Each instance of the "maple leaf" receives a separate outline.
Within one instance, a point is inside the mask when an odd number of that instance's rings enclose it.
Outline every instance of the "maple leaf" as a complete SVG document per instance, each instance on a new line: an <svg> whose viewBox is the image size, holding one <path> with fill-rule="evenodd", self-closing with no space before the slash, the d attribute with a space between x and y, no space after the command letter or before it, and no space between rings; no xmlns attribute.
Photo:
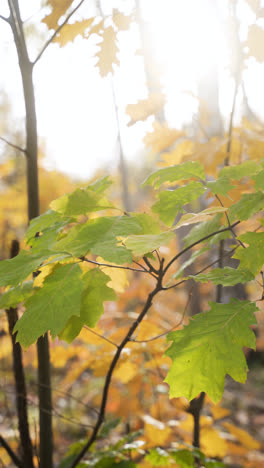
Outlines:
<svg viewBox="0 0 264 468"><path fill-rule="evenodd" d="M159 122L155 121L152 125L153 131L146 134L143 140L147 148L151 148L154 152L158 153L168 148L179 138L184 135L185 132L174 129L169 128L167 123L160 124Z"/></svg>
<svg viewBox="0 0 264 468"><path fill-rule="evenodd" d="M165 102L164 95L160 93L154 93L149 95L147 99L141 100L135 104L131 104L127 105L126 109L126 113L130 116L131 120L126 126L132 126L137 122L146 120L150 115L155 114L160 111L163 107Z"/></svg>
<svg viewBox="0 0 264 468"><path fill-rule="evenodd" d="M52 12L48 15L41 21L47 25L49 29L56 29L58 25L58 22L62 15L64 15L73 2L73 0L48 0L48 5L52 7Z"/></svg>
<svg viewBox="0 0 264 468"><path fill-rule="evenodd" d="M264 60L264 50L263 46L264 36L264 29L256 24L252 24L254 25L250 25L248 33L248 39L246 45L248 46L249 50L249 55L253 55L256 59L258 62L262 63Z"/></svg>
<svg viewBox="0 0 264 468"><path fill-rule="evenodd" d="M131 22L131 16L127 16L120 12L116 9L113 10L113 15L112 17L114 25L116 26L119 31L124 31L129 29Z"/></svg>
<svg viewBox="0 0 264 468"><path fill-rule="evenodd" d="M112 26L108 26L110 27L105 28L101 35L102 39L102 43L98 44L100 49L97 53L98 61L96 65L99 69L100 75L103 77L107 76L109 73L113 73L113 64L119 65L119 60L117 56L119 49L117 45L116 32Z"/></svg>
<svg viewBox="0 0 264 468"><path fill-rule="evenodd" d="M173 342L165 354L172 359L172 365L165 380L170 386L170 398L184 396L190 400L197 396L202 391L206 392L211 399L216 403L221 399L223 392L225 375L228 374L238 382L246 382L247 366L242 348L246 346L255 349L255 336L249 325L256 324L254 312L258 310L256 306L248 301L240 301L233 299L229 304L210 303L211 307L209 311L195 315L185 329L168 334L168 340Z"/></svg>
<svg viewBox="0 0 264 468"><path fill-rule="evenodd" d="M79 35L83 36L81 37L86 37L86 33L87 29L91 26L94 21L94 17L88 19L80 21L77 21L71 24L67 23L63 27L56 36L53 40L53 42L59 43L60 47L64 46L68 43L74 41L75 38Z"/></svg>

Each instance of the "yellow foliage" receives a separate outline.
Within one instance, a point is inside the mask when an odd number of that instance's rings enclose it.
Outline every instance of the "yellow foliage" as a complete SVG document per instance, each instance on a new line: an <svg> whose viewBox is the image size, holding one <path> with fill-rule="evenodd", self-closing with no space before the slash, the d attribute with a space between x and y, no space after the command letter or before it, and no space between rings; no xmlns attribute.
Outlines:
<svg viewBox="0 0 264 468"><path fill-rule="evenodd" d="M258 62L262 63L264 60L264 49L263 45L264 39L264 29L256 24L252 24L254 25L250 25L248 33L248 39L246 45L248 46L249 50L249 55L253 55L256 59Z"/></svg>
<svg viewBox="0 0 264 468"><path fill-rule="evenodd" d="M250 450L258 450L261 446L260 442L256 441L249 433L242 429L241 429L234 425L230 423L224 421L223 425L243 446Z"/></svg>
<svg viewBox="0 0 264 468"><path fill-rule="evenodd" d="M54 39L53 42L57 42L62 47L66 45L68 43L72 41L79 35L80 35L85 38L87 29L91 26L94 20L94 17L88 19L80 21L75 22L72 24L67 24L62 28Z"/></svg>
<svg viewBox="0 0 264 468"><path fill-rule="evenodd" d="M34 279L34 287L42 287L43 283L45 279L53 270L56 264L54 262L53 264L49 264L45 265L39 269L40 273Z"/></svg>
<svg viewBox="0 0 264 468"><path fill-rule="evenodd" d="M166 427L164 423L155 419L150 416L147 415L143 417L143 419L145 424L144 427L144 435L150 446L163 446L167 442L170 437L172 433L172 429L170 427Z"/></svg>
<svg viewBox="0 0 264 468"><path fill-rule="evenodd" d="M11 355L12 347L11 340L9 335L5 335L0 338L0 360L6 358L6 357Z"/></svg>
<svg viewBox="0 0 264 468"><path fill-rule="evenodd" d="M218 431L217 431L211 427L202 427L200 436L201 450L206 455L209 457L216 457L223 458L227 453L228 446L226 440L221 437Z"/></svg>
<svg viewBox="0 0 264 468"><path fill-rule="evenodd" d="M154 153L158 153L168 148L178 139L184 135L185 132L174 129L169 128L167 123L160 124L160 123L156 121L152 123L153 131L146 134L143 141L147 147L152 149Z"/></svg>
<svg viewBox="0 0 264 468"><path fill-rule="evenodd" d="M119 60L116 53L120 52L116 43L116 32L111 25L105 29L101 35L103 41L98 45L100 49L97 53L98 61L96 65L99 69L100 75L103 77L107 76L109 73L113 73L113 64L119 65Z"/></svg>
<svg viewBox="0 0 264 468"><path fill-rule="evenodd" d="M111 278L111 280L107 285L111 288L113 288L116 292L120 293L124 292L129 283L127 278L127 274L126 270L121 269L102 266L101 269L103 272ZM104 263L105 262L103 258L99 257L97 257L96 261L100 263ZM112 264L110 265L116 265L114 264L110 263ZM109 262L106 263L110 264Z"/></svg>
<svg viewBox="0 0 264 468"><path fill-rule="evenodd" d="M135 104L131 104L127 105L126 109L126 113L130 116L131 120L127 126L131 126L137 122L146 120L150 115L158 113L163 107L165 99L163 94L159 93L154 93L149 95L147 99L141 100Z"/></svg>
<svg viewBox="0 0 264 468"><path fill-rule="evenodd" d="M210 410L213 416L214 420L222 419L223 418L230 414L230 410L223 408L218 404L218 405L211 406Z"/></svg>
<svg viewBox="0 0 264 468"><path fill-rule="evenodd" d="M119 380L123 383L125 384L132 380L138 373L138 365L129 361L127 361L120 364L114 373L115 378Z"/></svg>
<svg viewBox="0 0 264 468"><path fill-rule="evenodd" d="M188 158L193 155L194 149L194 144L193 142L189 140L185 140L185 141L180 142L174 150L170 152L164 153L161 156L165 164L161 164L162 166L167 165L169 166L172 165L180 164L185 157Z"/></svg>
<svg viewBox="0 0 264 468"><path fill-rule="evenodd" d="M113 11L113 21L115 25L118 29L120 31L124 31L129 29L131 21L131 17L129 16L127 16L115 9Z"/></svg>
<svg viewBox="0 0 264 468"><path fill-rule="evenodd" d="M41 21L47 25L49 29L56 29L58 26L58 22L62 15L64 15L67 11L70 6L73 2L73 0L48 0L48 6L49 4L52 8L52 12Z"/></svg>
<svg viewBox="0 0 264 468"><path fill-rule="evenodd" d="M58 368L59 367L64 367L71 358L83 356L85 351L85 355L86 359L88 355L86 350L83 347L79 346L64 346L56 345L58 346L51 347L50 352L51 363L52 363L54 367Z"/></svg>

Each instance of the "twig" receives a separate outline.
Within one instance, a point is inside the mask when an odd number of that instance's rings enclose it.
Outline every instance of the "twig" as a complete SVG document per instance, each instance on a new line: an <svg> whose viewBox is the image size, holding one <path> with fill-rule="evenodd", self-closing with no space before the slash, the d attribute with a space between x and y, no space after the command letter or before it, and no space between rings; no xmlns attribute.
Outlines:
<svg viewBox="0 0 264 468"><path fill-rule="evenodd" d="M7 17L2 16L4 15L0 15L0 19L1 19L9 24L10 24L10 19Z"/></svg>
<svg viewBox="0 0 264 468"><path fill-rule="evenodd" d="M159 277L155 287L149 295L143 308L137 319L133 323L130 328L120 345L119 345L108 370L105 381L100 409L98 418L94 428L89 439L70 466L70 468L75 468L88 450L95 441L100 428L104 420L106 406L108 398L108 394L110 386L113 373L123 350L126 345L130 340L133 334L146 315L152 304L153 299L162 289L162 281L164 274L163 265L164 261L162 261L159 273Z"/></svg>
<svg viewBox="0 0 264 468"><path fill-rule="evenodd" d="M228 215L226 211L224 214L225 214L227 221L228 225L230 228L231 233L235 241L240 244L243 248L246 248L242 241L240 241L237 237L236 233L235 232L231 226L230 220ZM215 196L219 202L222 207L224 207L224 206L220 198L216 193Z"/></svg>
<svg viewBox="0 0 264 468"><path fill-rule="evenodd" d="M7 144L7 145L24 153L26 153L26 149L23 148L17 145L10 142L6 139L5 138L0 136L0 140L1 140Z"/></svg>
<svg viewBox="0 0 264 468"><path fill-rule="evenodd" d="M143 258L143 259L146 264L149 268L149 270L157 274L159 273L159 270L154 267L145 255Z"/></svg>
<svg viewBox="0 0 264 468"><path fill-rule="evenodd" d="M81 260L90 263L100 266L103 266L111 268L123 269L133 271L145 273L151 274L150 273L148 270L144 269L137 269L130 267L121 266L117 265L103 263L88 259L84 257L80 257Z"/></svg>
<svg viewBox="0 0 264 468"><path fill-rule="evenodd" d="M0 443L6 451L14 463L18 468L24 468L22 462L13 451L12 449L2 436L0 434Z"/></svg>
<svg viewBox="0 0 264 468"><path fill-rule="evenodd" d="M63 22L56 30L52 35L47 41L44 45L43 47L36 58L33 63L33 66L38 62L47 48L49 46L56 36L61 30L68 22L71 17L79 8L84 2L86 0L81 0L77 6L69 13Z"/></svg>
<svg viewBox="0 0 264 468"><path fill-rule="evenodd" d="M216 235L226 231L230 230L237 225L240 224L240 221L236 221L236 222L226 228L215 231L212 233L207 235L195 242L191 244L187 247L182 250L175 256L170 260L164 269L164 274L167 272L170 267L179 257L192 248L202 242Z"/></svg>
<svg viewBox="0 0 264 468"><path fill-rule="evenodd" d="M165 336L176 328L182 324L184 318L189 304L192 296L192 289L189 294L187 302L185 306L184 311L180 320L180 321L168 330L154 337L144 340L138 340L131 338L130 342L141 343L146 343L154 341L164 336Z"/></svg>
<svg viewBox="0 0 264 468"><path fill-rule="evenodd" d="M118 345L114 342L106 337L98 333L94 330L93 330L87 326L85 325L84 324L84 328L88 330L90 332L102 339L111 344L117 348L118 348Z"/></svg>

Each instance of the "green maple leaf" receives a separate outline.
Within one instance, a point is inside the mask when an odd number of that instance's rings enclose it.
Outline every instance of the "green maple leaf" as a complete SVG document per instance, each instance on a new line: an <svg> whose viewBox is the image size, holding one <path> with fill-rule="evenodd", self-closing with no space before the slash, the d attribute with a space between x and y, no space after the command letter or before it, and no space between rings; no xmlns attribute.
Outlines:
<svg viewBox="0 0 264 468"><path fill-rule="evenodd" d="M239 269L243 269L248 270L255 276L259 273L264 263L264 232L249 232L239 236L239 240L245 243L250 245L244 249L242 246L238 248L233 256L233 258L239 259L240 261Z"/></svg>
<svg viewBox="0 0 264 468"><path fill-rule="evenodd" d="M85 274L82 279L84 286L81 303L80 316L72 316L68 321L64 329L60 334L60 338L70 343L80 332L84 324L90 327L95 327L104 310L103 302L107 301L112 301L116 300L116 295L113 289L109 288L106 284L110 282L110 277L105 274L99 269L93 269Z"/></svg>
<svg viewBox="0 0 264 468"><path fill-rule="evenodd" d="M16 286L9 289L0 295L0 309L6 309L11 307L15 307L26 299L31 296L34 291L33 284L33 280L30 280L25 282L21 285Z"/></svg>
<svg viewBox="0 0 264 468"><path fill-rule="evenodd" d="M261 168L257 162L253 161L247 161L235 166L227 166L222 169L219 173L219 178L225 177L234 180L239 180L243 178L244 177L250 176L259 172Z"/></svg>
<svg viewBox="0 0 264 468"><path fill-rule="evenodd" d="M260 191L253 193L243 194L240 200L236 203L230 207L229 212L230 221L233 222L233 220L238 219L241 221L246 220L250 218L259 211L264 208L264 193Z"/></svg>
<svg viewBox="0 0 264 468"><path fill-rule="evenodd" d="M80 311L83 288L83 284L81 280L81 270L78 264L69 264L55 267L53 273L44 280L43 288L41 288L25 302L26 309L23 315L15 326L14 331L17 331L17 340L25 347L29 346L50 329L51 336L55 337L62 330L71 315L80 315Z"/></svg>
<svg viewBox="0 0 264 468"><path fill-rule="evenodd" d="M63 195L63 196L53 201L50 206L53 210L58 212L66 216L74 216L83 215L92 212L99 211L110 208L115 208L106 198L102 193L92 190L90 186L86 188L79 188L70 194Z"/></svg>
<svg viewBox="0 0 264 468"><path fill-rule="evenodd" d="M229 179L226 177L222 177L215 181L211 181L206 184L208 188L212 191L212 193L224 196L226 196L229 191L234 188L235 188L235 186L231 184Z"/></svg>
<svg viewBox="0 0 264 468"><path fill-rule="evenodd" d="M248 301L239 301L233 298L229 304L210 303L211 309L207 312L195 315L184 329L168 334L168 341L173 341L166 353L172 360L172 365L165 380L170 386L170 397L185 397L190 400L197 396L202 391L206 392L215 403L221 399L223 392L225 375L229 374L235 381L245 382L247 374L247 365L242 348L246 346L255 349L255 336L250 326L257 323L253 312L258 310L255 304Z"/></svg>
<svg viewBox="0 0 264 468"><path fill-rule="evenodd" d="M252 179L255 180L255 188L256 190L261 189L259 190L264 190L264 170L263 170L258 173L258 174L253 176Z"/></svg>
<svg viewBox="0 0 264 468"><path fill-rule="evenodd" d="M218 215L214 216L212 220L203 222L198 225L193 227L189 233L185 236L184 241L184 246L188 246L196 242L210 234L222 228L223 226L220 221L222 217L222 214L216 214ZM217 242L217 239L219 235L216 235L211 238L206 241L206 242L213 243ZM229 237L231 233L227 232L223 233L224 236Z"/></svg>
<svg viewBox="0 0 264 468"><path fill-rule="evenodd" d="M161 219L165 224L169 226L173 224L176 216L179 212L183 212L183 206L195 200L201 196L205 191L205 187L201 183L197 182L190 182L189 184L170 191L164 191L158 194L159 201L155 203L152 207L152 211L158 213Z"/></svg>
<svg viewBox="0 0 264 468"><path fill-rule="evenodd" d="M127 248L131 250L135 256L141 257L145 254L159 248L160 247L169 243L173 239L175 239L175 234L171 231L167 231L159 234L152 234L138 235L130 236L125 240L125 244Z"/></svg>
<svg viewBox="0 0 264 468"><path fill-rule="evenodd" d="M16 257L0 262L0 286L16 286L23 281L34 271L46 260L51 257L57 255L53 252L49 251L43 251L35 253L28 251L24 251L22 250Z"/></svg>
<svg viewBox="0 0 264 468"><path fill-rule="evenodd" d="M70 222L70 218L66 217L66 218L56 211L48 210L47 212L32 220L31 220L25 236L27 243L35 237L36 233L45 232L52 230L56 230L56 232Z"/></svg>
<svg viewBox="0 0 264 468"><path fill-rule="evenodd" d="M188 160L187 162L173 166L163 168L153 173L143 182L142 186L151 185L156 188L160 187L161 184L167 182L172 182L189 179L194 177L200 179L204 180L205 178L204 170L198 161L193 162Z"/></svg>
<svg viewBox="0 0 264 468"><path fill-rule="evenodd" d="M137 220L132 217L124 216L118 217L103 217L88 221L88 222L83 225L79 225L71 229L67 235L57 242L54 248L56 250L65 251L75 256L79 256L86 255L89 251L93 254L103 257L107 261L119 264L128 262L129 264L132 260L132 256L130 251L123 246L117 245L121 242L117 241L117 237L125 237L130 234L142 232L142 228Z"/></svg>
<svg viewBox="0 0 264 468"><path fill-rule="evenodd" d="M205 274L191 275L188 277L193 279L197 282L207 283L209 281L216 285L221 284L224 286L231 286L235 285L239 283L245 283L249 281L254 280L255 277L249 270L235 269L228 267L222 268L217 268Z"/></svg>

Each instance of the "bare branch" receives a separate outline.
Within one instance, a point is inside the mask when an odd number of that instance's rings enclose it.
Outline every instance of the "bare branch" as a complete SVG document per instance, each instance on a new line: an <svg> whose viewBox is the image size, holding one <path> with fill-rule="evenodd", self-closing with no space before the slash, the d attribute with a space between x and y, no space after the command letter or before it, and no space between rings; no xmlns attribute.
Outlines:
<svg viewBox="0 0 264 468"><path fill-rule="evenodd" d="M94 330L93 330L87 326L85 324L84 327L86 329L103 340L104 340L111 344L117 348L118 348L118 345L114 342L106 337L98 333Z"/></svg>
<svg viewBox="0 0 264 468"><path fill-rule="evenodd" d="M145 273L151 274L150 273L148 270L144 269L134 269L136 268L122 266L109 264L103 263L102 263L88 259L84 258L86 257L81 257L81 260L90 263L100 266L103 266L111 268L123 269L133 271Z"/></svg>
<svg viewBox="0 0 264 468"><path fill-rule="evenodd" d="M52 35L47 41L44 45L43 47L36 58L33 63L33 66L38 62L47 48L52 42L56 36L61 30L68 22L69 20L73 15L79 8L84 2L86 0L81 0L77 6L69 13L63 22L56 30Z"/></svg>
<svg viewBox="0 0 264 468"><path fill-rule="evenodd" d="M192 248L202 242L216 235L226 231L230 230L237 225L240 224L240 221L236 221L236 222L226 228L215 231L212 233L207 235L195 242L191 244L187 247L182 250L175 256L170 260L164 269L164 274L167 272L170 267L179 257Z"/></svg>
<svg viewBox="0 0 264 468"><path fill-rule="evenodd" d="M16 467L17 466L19 468L24 468L22 462L13 451L12 449L2 436L0 434L0 443L6 451L12 460Z"/></svg>
<svg viewBox="0 0 264 468"><path fill-rule="evenodd" d="M7 17L2 16L4 15L0 15L0 19L1 19L6 22L10 25L10 19Z"/></svg>
<svg viewBox="0 0 264 468"><path fill-rule="evenodd" d="M104 420L105 415L105 411L108 398L108 395L113 373L123 350L126 345L130 340L135 331L144 318L150 308L152 304L153 299L162 289L162 281L164 274L163 265L164 261L162 261L158 279L155 287L149 295L143 308L137 319L133 323L130 328L120 345L118 346L115 354L108 370L105 381L101 403L98 418L90 437L85 445L75 459L69 468L75 468L88 450L95 441L100 428Z"/></svg>
<svg viewBox="0 0 264 468"><path fill-rule="evenodd" d="M0 140L7 144L9 146L20 151L21 152L26 153L26 149L23 148L17 145L10 142L6 139L5 138L0 136Z"/></svg>

